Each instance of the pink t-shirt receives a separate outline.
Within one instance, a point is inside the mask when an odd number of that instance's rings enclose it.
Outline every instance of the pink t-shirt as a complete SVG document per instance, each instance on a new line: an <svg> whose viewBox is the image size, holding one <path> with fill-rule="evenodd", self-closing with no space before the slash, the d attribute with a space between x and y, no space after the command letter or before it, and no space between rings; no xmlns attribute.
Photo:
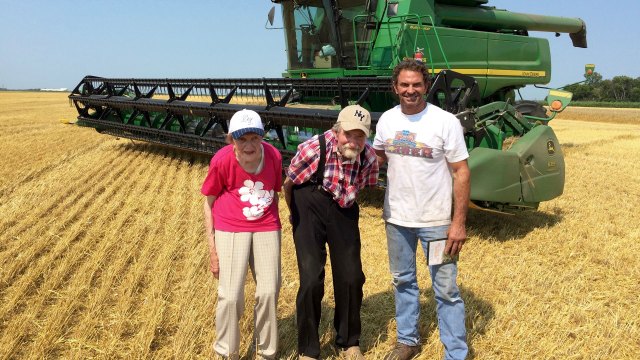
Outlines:
<svg viewBox="0 0 640 360"><path fill-rule="evenodd" d="M213 206L214 229L230 232L247 232L272 231L281 229L277 202L274 194L281 191L282 181L282 158L277 149L268 143L262 142L264 153L264 163L260 174L249 174L240 165L235 156L232 145L226 146L214 154L211 160L209 170L201 189L201 193L206 196L217 196Z"/></svg>

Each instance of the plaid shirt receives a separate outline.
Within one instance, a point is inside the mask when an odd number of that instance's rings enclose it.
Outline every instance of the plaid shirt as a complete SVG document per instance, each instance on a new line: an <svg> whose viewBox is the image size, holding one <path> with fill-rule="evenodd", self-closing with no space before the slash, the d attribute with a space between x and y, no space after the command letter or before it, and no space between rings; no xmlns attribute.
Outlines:
<svg viewBox="0 0 640 360"><path fill-rule="evenodd" d="M360 165L360 155L354 160L345 160L339 153L337 147L337 140L332 130L328 130L321 136L325 136L326 142L326 162L322 186L342 208L349 208L355 201L357 192L366 186L376 186L378 179L379 169L374 149L369 144L365 144L365 151L364 163ZM318 168L320 147L317 135L298 146L297 152L292 160L287 172L294 184L301 184L309 181Z"/></svg>

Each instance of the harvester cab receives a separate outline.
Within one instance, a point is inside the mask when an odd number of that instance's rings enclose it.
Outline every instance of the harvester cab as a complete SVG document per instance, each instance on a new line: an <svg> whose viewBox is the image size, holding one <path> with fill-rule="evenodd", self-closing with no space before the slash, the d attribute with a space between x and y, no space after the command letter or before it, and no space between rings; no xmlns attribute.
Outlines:
<svg viewBox="0 0 640 360"><path fill-rule="evenodd" d="M586 48L586 25L581 19L517 13L488 6L488 0L403 0L387 1L365 0L271 0L280 6L287 57L287 68L282 78L238 79L123 79L84 77L69 97L79 112L78 123L112 135L153 142L211 154L224 145L223 136L227 129L227 122L235 111L245 108L259 112L271 136L266 139L281 149L286 164L300 142L331 127L340 108L352 103L359 103L371 110L373 127L382 112L398 104L390 90L392 69L402 60L411 59L424 62L433 78L427 100L455 114L461 121L470 155L469 162L472 173L471 198L476 207L501 211L536 208L540 202L552 199L562 193L564 184L564 163L559 142L548 123L555 113L563 110L571 99L571 94L553 89L547 99L552 115L538 101L516 100L516 91L528 85L545 85L551 80L551 62L548 40L531 36L529 32L540 31L569 34L574 46ZM270 11L266 27L273 27L274 11Z"/></svg>

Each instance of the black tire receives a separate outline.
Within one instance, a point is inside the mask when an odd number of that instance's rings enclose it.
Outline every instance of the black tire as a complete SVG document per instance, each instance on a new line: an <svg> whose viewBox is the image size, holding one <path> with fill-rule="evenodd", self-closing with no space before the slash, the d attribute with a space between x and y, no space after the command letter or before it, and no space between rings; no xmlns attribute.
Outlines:
<svg viewBox="0 0 640 360"><path fill-rule="evenodd" d="M529 100L519 100L521 101L516 101L515 106L514 104L515 109L523 115L525 115L543 118L548 118L547 112L545 108L539 103L535 101Z"/></svg>

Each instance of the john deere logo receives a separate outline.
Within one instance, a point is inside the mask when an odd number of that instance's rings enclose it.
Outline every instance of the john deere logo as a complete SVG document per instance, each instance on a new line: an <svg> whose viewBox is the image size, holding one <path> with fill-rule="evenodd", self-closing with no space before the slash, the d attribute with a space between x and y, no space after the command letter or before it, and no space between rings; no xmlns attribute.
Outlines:
<svg viewBox="0 0 640 360"><path fill-rule="evenodd" d="M555 153L555 145L553 141L554 140L548 140L547 143L547 151L549 155L554 155Z"/></svg>

